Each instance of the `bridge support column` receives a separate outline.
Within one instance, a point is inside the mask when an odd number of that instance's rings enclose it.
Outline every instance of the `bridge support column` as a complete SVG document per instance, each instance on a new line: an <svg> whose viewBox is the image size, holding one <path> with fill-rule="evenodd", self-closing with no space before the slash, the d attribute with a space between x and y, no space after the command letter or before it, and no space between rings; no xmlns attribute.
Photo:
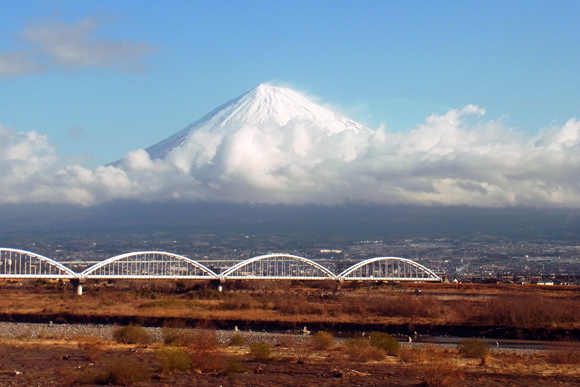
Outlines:
<svg viewBox="0 0 580 387"><path fill-rule="evenodd" d="M223 291L222 290L222 280L212 280L211 279L210 284L214 290L216 290L219 292Z"/></svg>
<svg viewBox="0 0 580 387"><path fill-rule="evenodd" d="M78 295L82 295L82 290L83 292L81 280L77 278L74 278L70 280L71 285L73 286L74 292Z"/></svg>

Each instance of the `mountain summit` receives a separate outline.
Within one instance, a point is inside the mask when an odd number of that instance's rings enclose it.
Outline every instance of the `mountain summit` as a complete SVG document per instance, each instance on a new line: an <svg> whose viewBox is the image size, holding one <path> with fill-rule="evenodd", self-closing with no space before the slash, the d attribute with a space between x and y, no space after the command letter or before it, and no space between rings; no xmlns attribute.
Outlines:
<svg viewBox="0 0 580 387"><path fill-rule="evenodd" d="M204 132L215 135L226 135L231 134L245 125L255 126L266 125L286 126L291 122L301 122L317 128L329 134L335 134L348 130L359 132L368 132L367 128L347 118L333 112L314 103L291 89L262 84L238 97L213 110L208 114L192 124L164 140L146 149L151 158L163 158L174 149L184 145L194 133Z"/></svg>

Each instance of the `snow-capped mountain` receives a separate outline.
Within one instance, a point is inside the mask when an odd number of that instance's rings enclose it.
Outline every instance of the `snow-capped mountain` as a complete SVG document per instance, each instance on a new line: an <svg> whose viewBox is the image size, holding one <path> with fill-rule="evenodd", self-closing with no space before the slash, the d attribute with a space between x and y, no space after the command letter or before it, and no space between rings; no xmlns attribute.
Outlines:
<svg viewBox="0 0 580 387"><path fill-rule="evenodd" d="M349 119L316 104L291 89L262 84L251 90L215 109L202 118L166 139L146 149L152 159L163 158L174 149L186 144L188 140L194 133L205 132L212 135L224 136L229 135L245 125L275 125L283 127L291 122L303 122L329 134L337 134L347 130L358 132L369 132L367 128Z"/></svg>

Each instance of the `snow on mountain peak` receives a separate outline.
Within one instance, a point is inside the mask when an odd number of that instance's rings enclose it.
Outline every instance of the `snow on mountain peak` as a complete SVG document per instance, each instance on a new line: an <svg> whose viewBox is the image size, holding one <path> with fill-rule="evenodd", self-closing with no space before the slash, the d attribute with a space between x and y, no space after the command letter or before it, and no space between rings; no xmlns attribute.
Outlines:
<svg viewBox="0 0 580 387"><path fill-rule="evenodd" d="M367 128L347 118L333 112L312 102L302 95L292 89L262 84L236 98L215 109L199 120L168 138L146 149L152 158L163 158L174 149L185 144L194 133L203 132L215 135L224 135L232 134L241 127L245 125L256 126L269 124L284 127L291 122L302 122L330 134L336 134L348 130L359 132L368 132Z"/></svg>

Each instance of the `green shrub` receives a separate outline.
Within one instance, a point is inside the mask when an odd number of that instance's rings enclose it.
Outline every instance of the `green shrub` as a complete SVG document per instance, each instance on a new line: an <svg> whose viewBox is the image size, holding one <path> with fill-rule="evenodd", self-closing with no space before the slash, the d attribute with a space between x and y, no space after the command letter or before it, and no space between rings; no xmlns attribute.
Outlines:
<svg viewBox="0 0 580 387"><path fill-rule="evenodd" d="M139 325L135 325L131 324L131 325L116 328L113 334L114 339L119 343L132 344L148 344L152 342L152 338L150 334L143 328Z"/></svg>
<svg viewBox="0 0 580 387"><path fill-rule="evenodd" d="M245 344L246 342L246 341L245 337L238 333L239 334L235 334L230 337L230 345L237 346L241 346Z"/></svg>
<svg viewBox="0 0 580 387"><path fill-rule="evenodd" d="M460 340L457 347L460 354L465 357L474 358L480 358L485 356L489 354L490 350L489 346L486 343L479 339L471 338Z"/></svg>
<svg viewBox="0 0 580 387"><path fill-rule="evenodd" d="M187 352L180 348L170 347L163 347L156 351L156 356L160 364L161 370L163 374L167 374L175 371L184 372L188 371L191 367L191 358Z"/></svg>
<svg viewBox="0 0 580 387"><path fill-rule="evenodd" d="M390 355L396 355L399 351L400 347L400 343L393 337L385 333L379 332L372 332L369 336L370 345L376 348L383 350Z"/></svg>
<svg viewBox="0 0 580 387"><path fill-rule="evenodd" d="M260 342L254 342L250 344L250 354L257 360L267 360L270 358L271 354L271 348L269 343L262 341Z"/></svg>
<svg viewBox="0 0 580 387"><path fill-rule="evenodd" d="M335 341L334 337L330 332L320 331L312 336L312 344L314 349L319 350L328 350L332 349L335 345Z"/></svg>
<svg viewBox="0 0 580 387"><path fill-rule="evenodd" d="M132 386L139 383L147 381L151 378L151 370L144 364L130 359L120 362L110 363L108 371L109 372L107 381L109 384L125 386Z"/></svg>

